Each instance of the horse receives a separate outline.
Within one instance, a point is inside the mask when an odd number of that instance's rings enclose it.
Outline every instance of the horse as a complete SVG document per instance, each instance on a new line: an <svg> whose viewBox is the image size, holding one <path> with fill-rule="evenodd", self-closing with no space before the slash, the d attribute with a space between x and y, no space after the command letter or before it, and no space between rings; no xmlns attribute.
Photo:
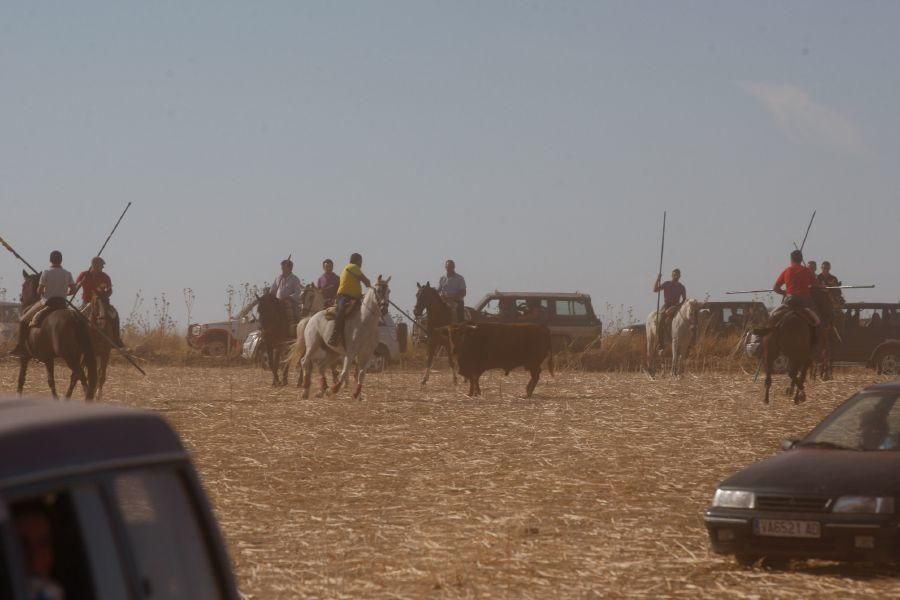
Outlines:
<svg viewBox="0 0 900 600"><path fill-rule="evenodd" d="M21 396L23 392L29 361L33 359L45 363L50 391L54 399L58 399L55 382L54 369L55 358L62 358L71 370L70 385L65 397L69 400L77 382L81 382L85 390L85 398L89 401L94 399L97 386L97 364L88 324L85 318L73 310L55 310L45 317L40 327L30 327L25 340L26 354L20 358L17 392ZM23 281L20 298L23 313L41 299L37 291L40 277L38 274L30 275L23 270ZM86 374L82 362L86 368Z"/></svg>
<svg viewBox="0 0 900 600"><path fill-rule="evenodd" d="M843 328L844 315L842 310L837 306L833 297L826 291L814 288L812 292L817 307L821 306L820 314L822 319L820 340L813 357L810 373L812 379L820 378L823 382L833 379L833 358L832 354L833 344L841 339L840 332Z"/></svg>
<svg viewBox="0 0 900 600"><path fill-rule="evenodd" d="M268 365L273 375L272 386L287 385L289 363L285 362L282 367L282 355L290 341L290 320L283 303L270 293L265 293L261 296L257 295L257 309L260 325L260 340L264 345L268 361ZM279 367L282 368L282 379L279 379Z"/></svg>
<svg viewBox="0 0 900 600"><path fill-rule="evenodd" d="M97 361L97 384L95 396L98 400L102 399L102 393L106 378L112 347L110 342L115 334L114 330L115 324L109 315L109 292L104 290L96 290L93 294L87 310L87 317L92 325L90 333L91 341ZM75 383L75 379L70 384L67 396L70 396Z"/></svg>
<svg viewBox="0 0 900 600"><path fill-rule="evenodd" d="M762 345L765 370L765 392L763 402L768 405L770 398L770 390L775 361L782 355L788 360L788 372L791 382L785 394L793 397L794 404L799 404L806 400L805 381L816 350L814 342L814 330L807 317L800 313L802 309L789 309L775 327L767 327L757 331L764 334ZM814 293L812 297L820 319L831 310L830 300L826 294Z"/></svg>
<svg viewBox="0 0 900 600"><path fill-rule="evenodd" d="M703 304L697 299L688 299L681 306L672 321L671 327L672 349L672 375L677 376L682 373L682 360L687 356L698 336L698 316Z"/></svg>
<svg viewBox="0 0 900 600"><path fill-rule="evenodd" d="M313 283L309 283L302 290L300 296L300 315L301 319L309 317L325 308L325 297L321 290Z"/></svg>
<svg viewBox="0 0 900 600"><path fill-rule="evenodd" d="M436 351L442 347L446 349L454 385L458 383L456 368L450 346L450 342L445 329L439 329L451 324L455 321L453 313L441 297L438 291L427 282L424 286L417 283L416 303L412 314L419 319L427 312L427 319L425 325L427 340L427 360L424 374L421 383L423 387L428 380Z"/></svg>
<svg viewBox="0 0 900 600"><path fill-rule="evenodd" d="M321 390L317 397L321 397L327 391L326 367L334 364L343 356L343 367L330 392L337 394L348 378L351 364L356 361L357 386L353 394L354 400L360 397L368 364L378 344L378 326L381 316L387 312L390 291L389 286L390 277L384 280L380 274L376 281L363 297L359 310L346 318L343 344L336 346L327 345L334 326L328 310L320 311L304 322L303 335L294 345L287 362L300 365L303 389L302 398L309 398L313 363L318 363L321 380Z"/></svg>
<svg viewBox="0 0 900 600"><path fill-rule="evenodd" d="M702 304L697 299L687 299L679 308L670 325L670 340L672 344L672 373L678 375L680 358L686 356L694 339L698 311ZM646 356L648 373L654 376L656 368L656 360L658 353L657 311L653 311L647 318L645 327L646 333ZM675 322L680 316L678 329L681 336L679 342L676 346L675 336L676 330ZM660 315L660 321L664 318Z"/></svg>

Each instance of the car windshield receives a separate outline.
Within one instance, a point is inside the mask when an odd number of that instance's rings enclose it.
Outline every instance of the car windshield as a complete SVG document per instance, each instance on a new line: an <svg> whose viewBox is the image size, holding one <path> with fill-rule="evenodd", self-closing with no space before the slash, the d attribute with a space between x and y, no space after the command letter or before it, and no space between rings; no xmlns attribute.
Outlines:
<svg viewBox="0 0 900 600"><path fill-rule="evenodd" d="M864 392L853 397L834 414L823 422L798 444L802 447L809 447L843 449L866 451L900 450L900 397L897 392Z"/></svg>

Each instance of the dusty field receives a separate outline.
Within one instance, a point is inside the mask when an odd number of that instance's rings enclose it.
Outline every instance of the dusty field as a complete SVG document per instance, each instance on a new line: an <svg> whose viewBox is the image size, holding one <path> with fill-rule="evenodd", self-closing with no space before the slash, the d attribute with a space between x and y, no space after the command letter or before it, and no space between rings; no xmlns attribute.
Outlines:
<svg viewBox="0 0 900 600"><path fill-rule="evenodd" d="M117 365L106 392L119 403L161 411L177 427L194 453L231 549L242 591L250 598L341 597L741 597L900 597L900 580L886 570L804 563L785 573L740 569L732 562L709 554L701 514L717 481L739 467L774 453L781 438L804 432L853 391L877 378L870 372L841 373L837 382L810 384L810 401L796 408L780 395L769 408L759 402L760 387L743 374L716 374L650 381L642 375L563 373L541 383L533 401L516 398L525 385L523 376L491 377L483 382L487 398L472 402L450 386L445 373L434 376L427 391L420 391L416 372L370 376L364 403L346 398L301 401L294 388L272 390L267 375L254 369L150 368L147 379ZM13 390L13 366L0 363L0 392ZM43 391L43 370L33 371L28 390Z"/></svg>

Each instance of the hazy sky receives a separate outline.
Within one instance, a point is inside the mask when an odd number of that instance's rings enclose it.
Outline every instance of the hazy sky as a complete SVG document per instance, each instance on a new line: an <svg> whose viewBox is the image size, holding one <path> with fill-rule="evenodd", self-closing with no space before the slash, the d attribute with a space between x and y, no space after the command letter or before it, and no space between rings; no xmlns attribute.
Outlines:
<svg viewBox="0 0 900 600"><path fill-rule="evenodd" d="M468 281L470 304L490 289L588 291L599 310L606 303L633 306L641 319L653 306L662 211L670 211L665 270L679 266L691 296L722 299L725 289L770 286L815 208L819 212L807 246L809 258L830 259L844 283L877 283L878 289L847 293L852 300L897 301L900 212L900 2L343 2L85 2L3 3L0 11L0 232L37 266L57 247L73 272L85 267L128 200L135 204L106 252L120 310L126 314L139 287L148 298L166 292L183 324L182 288L194 288L197 319L223 317L226 285L273 279L281 258L292 252L301 278L317 277L323 256L343 265L351 251L363 252L367 274L393 274L393 300L411 306L417 281L436 280L449 256ZM18 293L20 266L6 252L0 258L0 285Z"/></svg>

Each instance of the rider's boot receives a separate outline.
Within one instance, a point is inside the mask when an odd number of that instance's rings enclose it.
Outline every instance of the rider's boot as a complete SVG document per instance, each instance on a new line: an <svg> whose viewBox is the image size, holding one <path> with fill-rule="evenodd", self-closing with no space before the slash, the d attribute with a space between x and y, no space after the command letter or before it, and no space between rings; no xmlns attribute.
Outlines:
<svg viewBox="0 0 900 600"><path fill-rule="evenodd" d="M327 343L330 346L335 347L340 345L343 329L343 317L340 313L343 307L339 307L333 323L334 323L334 327Z"/></svg>

